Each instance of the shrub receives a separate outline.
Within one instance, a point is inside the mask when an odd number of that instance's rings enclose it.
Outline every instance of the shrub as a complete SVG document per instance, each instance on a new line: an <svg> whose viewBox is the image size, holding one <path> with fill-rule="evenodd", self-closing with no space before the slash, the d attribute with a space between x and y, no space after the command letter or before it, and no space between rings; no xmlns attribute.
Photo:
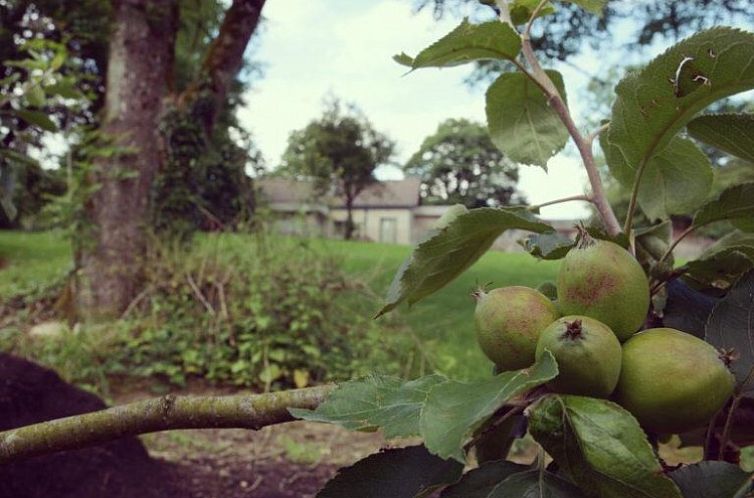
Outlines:
<svg viewBox="0 0 754 498"><path fill-rule="evenodd" d="M155 243L146 263L148 281L144 291L132 304L122 320L94 328L86 328L43 341L18 334L7 335L0 346L40 360L60 370L67 378L101 391L105 389L102 380L104 374L125 374L138 377L157 377L182 386L190 377L200 377L216 383L269 388L299 386L362 375L376 369L386 373L396 373L414 345L398 322L372 321L362 311L373 307L376 301L367 287L343 272L336 259L311 246L308 241L275 237L221 234L198 236L191 246Z"/></svg>

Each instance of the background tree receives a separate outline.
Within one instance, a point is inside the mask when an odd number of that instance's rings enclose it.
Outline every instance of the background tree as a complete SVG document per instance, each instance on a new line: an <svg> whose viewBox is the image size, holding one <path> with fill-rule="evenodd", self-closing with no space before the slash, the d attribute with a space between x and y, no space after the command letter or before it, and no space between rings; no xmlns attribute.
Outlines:
<svg viewBox="0 0 754 498"><path fill-rule="evenodd" d="M164 191L169 184L177 192L188 191L193 210L176 210L183 220L190 218L192 228L212 219L224 222L249 209L252 189L244 168L256 163L242 152L248 137L238 136L233 110L241 103L239 96L244 88L239 82L246 46L258 23L264 0L236 0L228 7L226 1L162 0L89 0L73 4L57 0L22 0L1 3L3 61L12 57L27 39L52 39L64 43L77 67L86 73L77 89L91 92L93 104L87 113L64 114L49 106L43 110L64 128L67 119L100 126L100 136L108 141L109 154L94 158L84 210L91 239L77 253L79 308L98 316L119 314L140 291L140 260L146 250L146 233L163 206L154 204L154 199L165 200ZM219 208L210 205L218 198L215 191L223 184L236 186L231 204L227 195ZM9 76L14 70L12 66L2 66L3 76ZM192 188L208 181L217 180L214 185ZM184 197L178 207L185 208L188 203Z"/></svg>
<svg viewBox="0 0 754 498"><path fill-rule="evenodd" d="M291 132L288 146L284 154L280 172L297 178L312 180L316 195L325 195L332 192L343 199L347 212L347 218L344 235L347 240L352 237L354 230L352 211L355 198L368 186L377 182L374 172L377 167L390 161L394 151L394 143L385 135L375 130L366 117L354 105L348 105L346 111L337 99L327 104L326 110L321 118L310 123L304 129Z"/></svg>
<svg viewBox="0 0 754 498"><path fill-rule="evenodd" d="M515 189L518 178L518 167L506 158L504 154L492 143L485 125L465 119L448 119L439 125L435 133L424 140L420 148L409 160L404 167L407 174L419 176L421 180L421 196L427 204L437 204L460 203L470 208L485 206L498 206L525 202L522 194Z"/></svg>

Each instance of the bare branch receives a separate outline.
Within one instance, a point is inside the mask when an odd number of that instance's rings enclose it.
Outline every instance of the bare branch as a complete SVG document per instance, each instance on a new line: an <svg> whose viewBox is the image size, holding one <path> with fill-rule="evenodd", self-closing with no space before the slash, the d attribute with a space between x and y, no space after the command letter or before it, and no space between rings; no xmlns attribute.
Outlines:
<svg viewBox="0 0 754 498"><path fill-rule="evenodd" d="M575 195L554 200L543 203L538 205L530 206L528 209L532 211L539 209L543 207L567 202L576 201L594 202L593 198L590 195Z"/></svg>
<svg viewBox="0 0 754 498"><path fill-rule="evenodd" d="M246 428L254 430L294 420L287 408L316 408L336 386L326 385L316 387L254 395L210 396L177 396L171 395L140 401L95 412L58 419L0 432L0 464L38 455L84 447L123 437L166 430L212 428Z"/></svg>

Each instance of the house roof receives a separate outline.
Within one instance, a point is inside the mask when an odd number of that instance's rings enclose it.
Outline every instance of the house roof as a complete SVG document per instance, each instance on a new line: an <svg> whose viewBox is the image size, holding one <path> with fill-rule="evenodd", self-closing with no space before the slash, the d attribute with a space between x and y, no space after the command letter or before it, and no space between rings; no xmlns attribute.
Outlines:
<svg viewBox="0 0 754 498"><path fill-rule="evenodd" d="M283 206L317 204L321 206L329 205L334 208L345 207L340 197L318 196L314 194L311 182L280 177L265 177L257 180L257 185L260 189L265 200L270 203L273 208ZM404 179L379 182L368 187L357 196L354 202L354 207L361 208L396 207L414 207L419 205L419 197L420 179L413 177Z"/></svg>
<svg viewBox="0 0 754 498"><path fill-rule="evenodd" d="M420 179L415 177L409 177L402 180L385 181L369 186L357 196L354 202L354 207L414 207L419 205L420 193Z"/></svg>

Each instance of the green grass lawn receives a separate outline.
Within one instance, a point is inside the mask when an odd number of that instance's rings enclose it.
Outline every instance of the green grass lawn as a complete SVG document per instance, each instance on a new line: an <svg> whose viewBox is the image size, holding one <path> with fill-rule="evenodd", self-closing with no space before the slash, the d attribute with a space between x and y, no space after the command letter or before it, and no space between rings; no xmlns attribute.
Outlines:
<svg viewBox="0 0 754 498"><path fill-rule="evenodd" d="M526 254L489 252L455 281L412 307L402 306L397 312L399 319L404 320L425 347L429 357L440 370L454 377L466 379L489 375L492 365L481 353L475 342L473 318L474 302L470 294L480 284L492 282L494 287L513 285L536 286L555 277L557 262L538 261ZM70 245L54 232L28 233L0 231L0 257L6 260L7 266L0 271L0 299L44 285L69 269L71 265ZM401 262L410 252L411 248L406 246L327 240L300 241L303 245L329 253L341 259L346 270L367 285L373 295L373 303L363 312L372 316L379 308L384 294ZM201 237L201 245L210 250L246 250L246 234Z"/></svg>
<svg viewBox="0 0 754 498"><path fill-rule="evenodd" d="M60 232L53 231L32 233L0 230L0 301L16 294L31 292L49 283L58 277L64 275L72 266L72 255L70 245L65 239Z"/></svg>
<svg viewBox="0 0 754 498"><path fill-rule="evenodd" d="M559 262L539 261L527 254L519 253L487 252L477 263L446 287L409 308L404 305L398 311L417 335L436 356L441 370L455 377L467 379L489 375L493 365L483 355L476 344L473 319L474 301L470 293L481 284L492 282L492 287L519 285L534 287L547 280L554 280ZM324 241L325 246L334 253L342 254L345 266L348 271L366 280L382 296L387 289L395 272L405 257L409 255L411 248L404 246L369 243L338 241ZM379 309L382 301L376 301L372 313Z"/></svg>

